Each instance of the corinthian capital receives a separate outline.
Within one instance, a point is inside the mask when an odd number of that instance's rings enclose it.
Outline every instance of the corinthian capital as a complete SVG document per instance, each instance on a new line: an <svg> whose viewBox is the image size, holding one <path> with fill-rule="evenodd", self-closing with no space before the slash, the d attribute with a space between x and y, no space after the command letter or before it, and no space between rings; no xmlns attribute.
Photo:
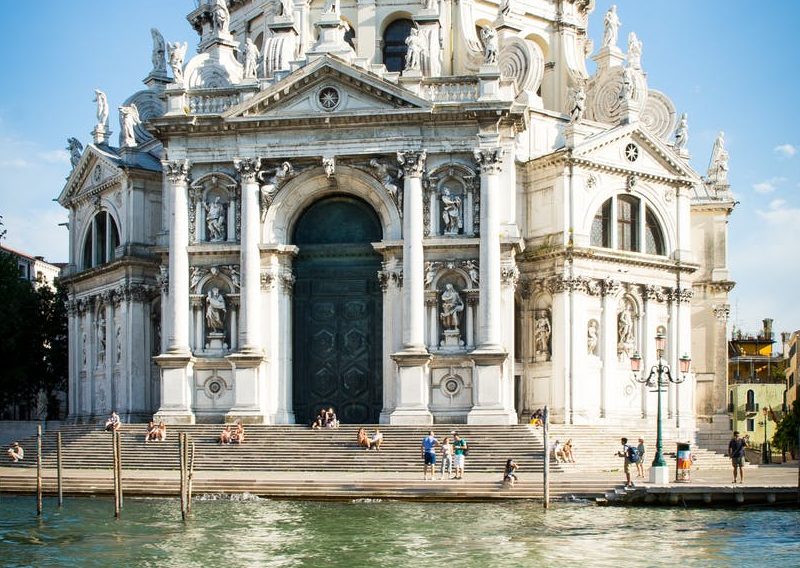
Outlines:
<svg viewBox="0 0 800 568"><path fill-rule="evenodd" d="M423 151L397 151L397 159L402 168L406 177L421 177L425 169L426 151L422 150Z"/></svg>
<svg viewBox="0 0 800 568"><path fill-rule="evenodd" d="M242 183L255 183L256 179L261 163L260 158L235 158L233 162L235 168L239 174Z"/></svg>
<svg viewBox="0 0 800 568"><path fill-rule="evenodd" d="M482 173L491 174L499 174L502 168L502 162L505 150L501 147L494 147L496 148L482 149L474 149L474 158Z"/></svg>
<svg viewBox="0 0 800 568"><path fill-rule="evenodd" d="M173 185L184 184L188 183L190 176L190 161L183 159L185 160L180 160L166 161L162 163L163 167L168 179Z"/></svg>

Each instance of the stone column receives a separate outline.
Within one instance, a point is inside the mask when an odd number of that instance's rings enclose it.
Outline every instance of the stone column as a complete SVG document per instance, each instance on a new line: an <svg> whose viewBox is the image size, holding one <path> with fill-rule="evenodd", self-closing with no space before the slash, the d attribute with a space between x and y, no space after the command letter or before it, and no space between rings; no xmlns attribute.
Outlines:
<svg viewBox="0 0 800 568"><path fill-rule="evenodd" d="M169 235L168 306L166 314L171 323L171 331L166 352L156 358L156 362L161 368L161 405L154 419L171 424L193 424L195 418L191 406L191 387L193 359L189 346L189 316L190 300L189 295L188 224L188 185L190 165L187 159L162 163L169 182L170 201L171 205Z"/></svg>
<svg viewBox="0 0 800 568"><path fill-rule="evenodd" d="M500 216L501 210L500 175L504 150L499 148L475 150L474 157L481 171L480 250L480 325L479 344L482 349L501 349L501 281Z"/></svg>
<svg viewBox="0 0 800 568"><path fill-rule="evenodd" d="M260 158L244 158L233 160L241 179L241 204L242 210L241 247L241 294L240 299L241 305L239 327L241 352L256 353L263 352L259 330L260 298L260 266L259 235L260 224L259 207L259 186L256 180L256 175L260 166Z"/></svg>
<svg viewBox="0 0 800 568"><path fill-rule="evenodd" d="M421 179L425 165L426 151L398 151L397 158L404 171L403 224L403 292L402 297L403 319L403 350L392 355L398 367L398 379L396 385L396 405L388 420L394 424L428 424L433 421L428 407L430 395L429 366L430 356L425 346L424 328L425 308L424 296L423 203L423 193Z"/></svg>
<svg viewBox="0 0 800 568"><path fill-rule="evenodd" d="M163 165L170 183L172 209L169 236L169 279L170 317L173 324L168 350L170 354L190 354L188 337L189 327L189 280L188 237L188 185L190 164L188 160L167 162Z"/></svg>

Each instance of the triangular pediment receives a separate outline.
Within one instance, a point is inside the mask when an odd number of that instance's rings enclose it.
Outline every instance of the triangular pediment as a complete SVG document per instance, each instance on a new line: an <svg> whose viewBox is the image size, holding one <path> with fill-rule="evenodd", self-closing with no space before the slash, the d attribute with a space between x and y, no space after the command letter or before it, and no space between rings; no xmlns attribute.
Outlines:
<svg viewBox="0 0 800 568"><path fill-rule="evenodd" d="M668 178L688 178L699 181L699 175L672 148L639 124L635 123L618 127L587 138L574 148L572 154L574 158L585 160L601 166L613 169L631 170L639 173Z"/></svg>
<svg viewBox="0 0 800 568"><path fill-rule="evenodd" d="M87 147L78 163L71 173L61 193L58 198L58 202L63 206L67 207L69 202L85 194L93 193L97 190L117 181L125 172L118 166L119 159L111 150L107 151L91 143Z"/></svg>
<svg viewBox="0 0 800 568"><path fill-rule="evenodd" d="M328 116L402 112L431 109L429 101L419 97L407 89L392 83L365 69L353 66L333 56L326 55L297 70L271 87L248 100L228 110L223 116L226 120L244 120L252 118L285 119Z"/></svg>

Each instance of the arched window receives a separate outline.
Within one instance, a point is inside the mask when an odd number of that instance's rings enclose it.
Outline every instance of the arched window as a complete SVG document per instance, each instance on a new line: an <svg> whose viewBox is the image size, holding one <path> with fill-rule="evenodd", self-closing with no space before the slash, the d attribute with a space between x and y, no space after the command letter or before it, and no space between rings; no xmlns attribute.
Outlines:
<svg viewBox="0 0 800 568"><path fill-rule="evenodd" d="M405 41L410 34L410 31L413 26L413 22L408 19L398 19L389 24L384 32L383 38L384 42L383 49L383 62L389 72L398 72L403 71L407 49Z"/></svg>
<svg viewBox="0 0 800 568"><path fill-rule="evenodd" d="M631 196L623 195L618 197L617 202L617 230L618 244L617 248L629 251L639 251L638 235L639 218L639 200Z"/></svg>
<svg viewBox="0 0 800 568"><path fill-rule="evenodd" d="M95 215L87 232L82 250L82 265L84 270L101 265L114 260L115 256L115 250L120 244L119 230L111 214L106 211L101 211Z"/></svg>
<svg viewBox="0 0 800 568"><path fill-rule="evenodd" d="M663 256L667 254L663 230L652 210L639 198L626 194L622 194L606 200L598 210L593 218L590 233L590 242L591 246L631 251ZM642 226L642 219L644 215L644 226Z"/></svg>
<svg viewBox="0 0 800 568"><path fill-rule="evenodd" d="M746 410L752 412L757 410L755 399L755 394L752 389L747 391L746 398Z"/></svg>

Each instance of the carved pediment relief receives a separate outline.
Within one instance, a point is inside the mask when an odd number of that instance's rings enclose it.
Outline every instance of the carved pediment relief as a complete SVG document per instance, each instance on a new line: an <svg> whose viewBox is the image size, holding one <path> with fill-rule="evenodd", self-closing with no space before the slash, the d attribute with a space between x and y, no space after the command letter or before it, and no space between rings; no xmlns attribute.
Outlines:
<svg viewBox="0 0 800 568"><path fill-rule="evenodd" d="M74 169L57 201L64 206L69 206L69 202L88 197L104 190L116 183L124 173L114 162L95 146L90 145L84 153L80 161Z"/></svg>
<svg viewBox="0 0 800 568"><path fill-rule="evenodd" d="M430 103L404 88L386 81L367 71L350 65L331 56L327 56L296 71L269 89L243 103L232 108L224 116L227 120L250 117L287 118L310 116L318 117L326 115L370 113L395 110L430 109Z"/></svg>

